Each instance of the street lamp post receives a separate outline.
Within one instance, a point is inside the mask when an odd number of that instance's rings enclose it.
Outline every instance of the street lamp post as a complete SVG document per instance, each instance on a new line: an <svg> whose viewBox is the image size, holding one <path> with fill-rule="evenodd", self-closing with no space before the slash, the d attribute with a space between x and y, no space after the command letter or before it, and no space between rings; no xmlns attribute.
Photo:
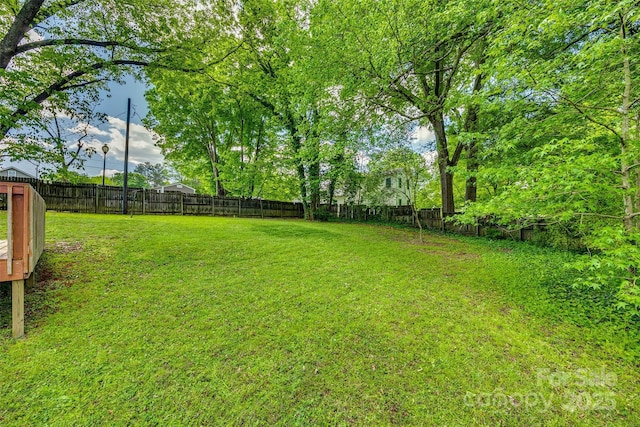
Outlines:
<svg viewBox="0 0 640 427"><path fill-rule="evenodd" d="M102 184L104 187L105 183L105 179L106 163L106 156L109 150L109 148L107 144L105 144L102 146L102 150L104 154L103 167L103 175Z"/></svg>

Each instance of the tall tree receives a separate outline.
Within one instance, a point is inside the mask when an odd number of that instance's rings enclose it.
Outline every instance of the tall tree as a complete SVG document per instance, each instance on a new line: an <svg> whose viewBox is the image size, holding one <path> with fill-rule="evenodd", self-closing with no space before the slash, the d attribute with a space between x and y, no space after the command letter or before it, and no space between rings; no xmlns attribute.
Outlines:
<svg viewBox="0 0 640 427"><path fill-rule="evenodd" d="M320 136L318 128L322 115L320 103L324 87L322 83L312 78L305 60L309 51L311 34L308 25L308 16L311 3L300 2L293 8L285 1L276 2L255 0L244 3L238 18L235 29L244 42L239 62L243 65L232 76L239 89L250 96L266 108L279 122L288 135L287 149L292 164L298 175L300 197L303 203L306 218L312 219L320 201Z"/></svg>
<svg viewBox="0 0 640 427"><path fill-rule="evenodd" d="M456 96L456 92L479 90L478 74L469 81L470 74L461 72L466 63L473 61L472 55L493 27L495 11L485 2L439 1L393 1L384 3L372 1L353 3L336 2L328 0L319 8L324 34L333 34L335 53L330 56L341 74L352 76L342 82L346 90L351 90L354 96L365 96L370 103L381 111L402 116L408 120L428 125L434 130L438 157L443 211L446 215L455 212L453 183L454 169L467 145L460 143L454 146L450 142L447 129L452 111L464 108ZM469 152L472 157L475 153L473 147Z"/></svg>
<svg viewBox="0 0 640 427"><path fill-rule="evenodd" d="M171 171L169 169L166 165L160 163L156 164L152 164L148 162L137 164L133 172L144 176L146 180L151 187L158 187L169 184L172 177Z"/></svg>
<svg viewBox="0 0 640 427"><path fill-rule="evenodd" d="M213 69L205 74L187 74L164 70L157 70L148 74L155 87L146 95L150 105L150 113L145 122L161 135L158 144L167 158L176 163L183 174L188 175L195 173L210 181L217 195L222 196L228 193L238 196L251 197L259 196L268 167L278 164L278 160L274 159L275 151L282 138L278 134L270 113L251 97L234 87L217 83L213 75L222 73L220 69ZM194 162L207 168L194 169Z"/></svg>

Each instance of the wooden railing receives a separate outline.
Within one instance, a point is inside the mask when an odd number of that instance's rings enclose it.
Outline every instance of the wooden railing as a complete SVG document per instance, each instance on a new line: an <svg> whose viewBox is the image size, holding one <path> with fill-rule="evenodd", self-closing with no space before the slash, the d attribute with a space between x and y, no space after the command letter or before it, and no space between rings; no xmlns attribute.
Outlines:
<svg viewBox="0 0 640 427"><path fill-rule="evenodd" d="M0 240L5 249L0 256L0 282L12 281L12 328L14 337L21 337L24 333L24 286L25 280L33 280L35 267L44 249L45 225L45 216L46 206L44 200L29 184L23 183L0 182L0 194L6 195L7 219L7 233L6 240Z"/></svg>

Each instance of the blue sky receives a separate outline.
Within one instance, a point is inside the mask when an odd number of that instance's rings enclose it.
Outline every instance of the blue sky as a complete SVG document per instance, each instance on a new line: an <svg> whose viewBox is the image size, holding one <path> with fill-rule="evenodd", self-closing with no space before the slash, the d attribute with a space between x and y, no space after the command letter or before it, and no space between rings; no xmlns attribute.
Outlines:
<svg viewBox="0 0 640 427"><path fill-rule="evenodd" d="M108 117L107 122L95 124L90 127L91 145L97 149L97 154L86 160L84 167L84 173L90 176L102 175L103 159L101 146L106 143L110 149L107 155L106 168L108 176L124 169L124 145L126 122L127 98L131 98L132 104L132 111L130 136L129 170L132 171L138 163L148 161L152 163L160 163L164 160L159 149L154 146L151 135L142 125L142 120L148 112L148 105L144 97L146 86L145 82L136 81L132 76L127 76L123 84L115 83L109 83L110 91L102 93L101 101L96 108L96 112L105 113ZM4 161L2 167L13 165L28 173L35 175L36 171L35 166L28 162L12 162Z"/></svg>

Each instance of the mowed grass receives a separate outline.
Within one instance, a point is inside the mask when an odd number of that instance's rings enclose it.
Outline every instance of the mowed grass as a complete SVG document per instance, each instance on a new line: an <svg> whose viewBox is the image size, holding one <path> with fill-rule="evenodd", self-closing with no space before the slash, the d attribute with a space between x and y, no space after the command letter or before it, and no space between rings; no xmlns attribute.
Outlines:
<svg viewBox="0 0 640 427"><path fill-rule="evenodd" d="M638 365L628 353L629 339L604 326L563 320L575 308L548 300L543 278L556 274L545 260L548 254L520 245L507 247L483 241L428 234L421 245L414 231L369 225L197 217L111 216L47 213L47 246L37 287L27 292L26 339L10 339L10 300L0 297L0 425L435 425L619 425L640 425Z"/></svg>

